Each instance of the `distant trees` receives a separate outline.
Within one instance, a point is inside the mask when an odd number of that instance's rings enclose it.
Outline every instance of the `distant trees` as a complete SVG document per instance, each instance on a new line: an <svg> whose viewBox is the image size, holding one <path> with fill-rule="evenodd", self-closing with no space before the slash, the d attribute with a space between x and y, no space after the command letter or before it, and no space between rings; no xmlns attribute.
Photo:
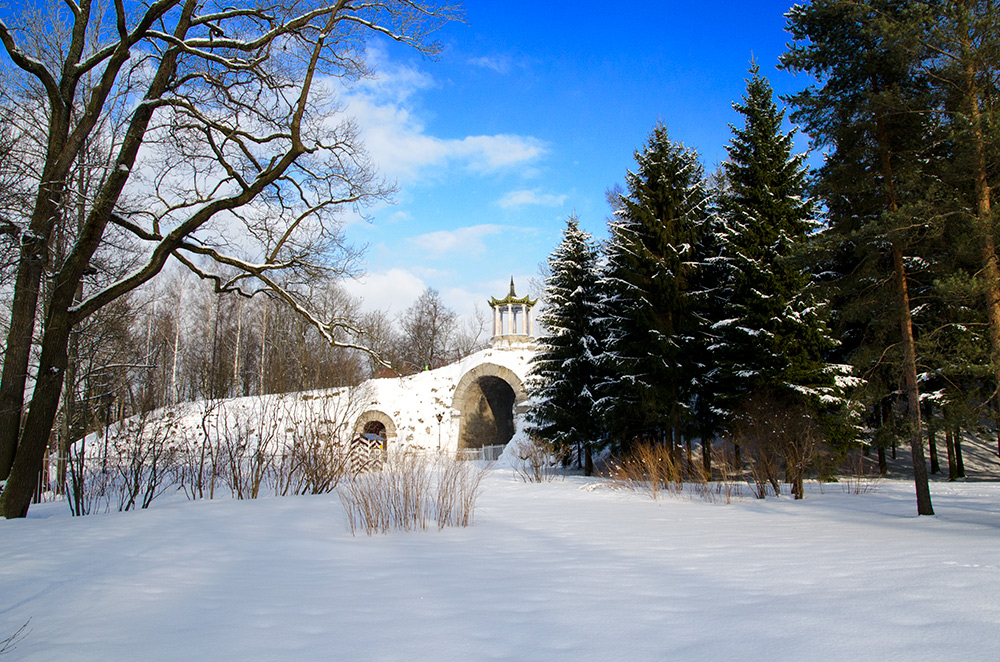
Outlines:
<svg viewBox="0 0 1000 662"><path fill-rule="evenodd" d="M400 325L402 329L401 344L401 357L403 365L408 372L440 367L449 361L449 352L458 329L458 315L445 305L438 292L432 288L427 288L421 295L400 317Z"/></svg>
<svg viewBox="0 0 1000 662"><path fill-rule="evenodd" d="M1 86L5 110L20 108L26 111L14 130L26 153L19 176L35 191L14 222L19 235L0 388L0 479L6 479L0 510L5 517L25 516L55 420L69 362L70 336L78 325L156 276L172 257L225 291L268 292L307 318L330 344L352 345L356 329L347 319L324 320L313 311L298 287L303 277L333 266L332 274L345 272L353 255L338 233L337 212L381 197L389 189L372 173L351 122L328 120L331 108L315 90L317 77L357 78L367 74L363 53L367 37L377 33L431 54L436 49L425 36L453 14L451 9L405 0L358 7L343 3L305 7L295 3L252 3L229 10L188 0L161 0L136 9L85 2L50 7L54 20L43 25L26 16L15 32L0 21L0 40L10 61ZM85 194L78 194L78 176L91 162L99 165ZM232 270L228 276L214 268L220 265Z"/></svg>

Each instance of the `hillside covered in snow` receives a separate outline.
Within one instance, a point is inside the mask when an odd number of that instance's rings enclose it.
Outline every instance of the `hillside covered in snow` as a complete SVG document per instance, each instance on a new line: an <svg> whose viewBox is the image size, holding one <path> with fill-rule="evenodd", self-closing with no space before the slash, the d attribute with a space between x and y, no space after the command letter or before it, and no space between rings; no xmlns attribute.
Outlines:
<svg viewBox="0 0 1000 662"><path fill-rule="evenodd" d="M3 659L30 661L67 660L420 660L803 659L994 660L1000 623L1000 570L996 550L1000 532L1000 486L996 483L933 484L936 517L914 515L912 482L882 481L874 491L853 495L837 484L809 484L806 500L741 498L727 504L684 497L653 500L594 479L575 477L538 484L524 484L507 468L494 468L485 479L473 527L352 537L336 494L260 499L255 501L162 499L147 510L70 519L64 503L33 506L28 519L0 521L0 595L0 641L28 623Z"/></svg>

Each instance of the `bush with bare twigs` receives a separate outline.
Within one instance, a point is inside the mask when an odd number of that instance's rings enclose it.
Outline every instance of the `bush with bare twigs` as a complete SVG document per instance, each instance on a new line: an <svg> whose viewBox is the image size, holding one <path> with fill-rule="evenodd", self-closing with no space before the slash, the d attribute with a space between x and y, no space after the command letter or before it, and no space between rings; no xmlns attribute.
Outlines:
<svg viewBox="0 0 1000 662"><path fill-rule="evenodd" d="M177 482L179 450L173 439L169 423L163 420L152 420L149 414L142 414L121 422L113 428L106 430L88 446L85 440L70 447L64 489L72 514L79 516L97 512L107 512L115 502L119 511L127 511L136 508L148 508L152 501Z"/></svg>
<svg viewBox="0 0 1000 662"><path fill-rule="evenodd" d="M879 471L877 466L870 466L860 452L853 452L848 455L843 464L844 476L841 481L842 488L845 493L858 495L876 492L883 476Z"/></svg>
<svg viewBox="0 0 1000 662"><path fill-rule="evenodd" d="M28 628L31 619L29 618L21 627L12 634L4 639L0 639L0 655L11 653L16 647L30 632Z"/></svg>
<svg viewBox="0 0 1000 662"><path fill-rule="evenodd" d="M734 415L730 430L734 443L738 444L744 460L749 464L750 486L756 498L764 499L769 488L776 497L780 495L782 470L795 499L804 498L804 478L821 443L821 431L814 412L809 406L793 397L783 397L767 392L759 392L747 399Z"/></svg>
<svg viewBox="0 0 1000 662"><path fill-rule="evenodd" d="M202 403L197 427L180 425L174 411L138 415L71 446L65 474L65 491L72 513L78 515L109 511L117 503L118 509L147 508L154 499L173 486L191 499L215 498L218 488L225 487L234 499L253 499L272 491L277 496L328 493L336 487L343 475L357 465L358 450L351 443L347 424L356 416L354 399L348 394L334 392L308 396L272 396ZM369 466L371 458L366 455L362 464Z"/></svg>
<svg viewBox="0 0 1000 662"><path fill-rule="evenodd" d="M559 460L555 457L552 445L538 438L527 437L516 439L511 442L510 450L511 464L515 474L524 482L529 483L551 482L559 473Z"/></svg>
<svg viewBox="0 0 1000 662"><path fill-rule="evenodd" d="M482 477L486 470L471 462L459 460L446 454L430 455L413 452L392 453L380 470L354 475L340 484L338 494L347 516L347 523L353 535L360 529L369 535L397 530L424 530L430 520L436 522L439 529L449 526L471 526Z"/></svg>

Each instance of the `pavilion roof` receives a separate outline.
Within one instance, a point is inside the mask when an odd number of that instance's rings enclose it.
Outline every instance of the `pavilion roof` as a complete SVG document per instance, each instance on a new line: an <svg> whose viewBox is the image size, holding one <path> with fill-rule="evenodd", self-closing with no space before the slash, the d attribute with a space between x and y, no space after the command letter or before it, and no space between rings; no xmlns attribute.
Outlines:
<svg viewBox="0 0 1000 662"><path fill-rule="evenodd" d="M508 295L502 299L498 299L494 297L490 298L489 303L491 307L510 305L524 305L531 307L537 304L537 299L533 300L527 296L518 298L515 292L515 287L513 278L512 276L510 284L510 290Z"/></svg>

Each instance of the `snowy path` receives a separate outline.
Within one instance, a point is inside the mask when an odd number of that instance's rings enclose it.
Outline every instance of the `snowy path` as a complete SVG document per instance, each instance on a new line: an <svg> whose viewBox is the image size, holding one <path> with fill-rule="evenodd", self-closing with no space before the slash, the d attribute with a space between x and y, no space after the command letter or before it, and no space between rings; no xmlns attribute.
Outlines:
<svg viewBox="0 0 1000 662"><path fill-rule="evenodd" d="M584 489L585 478L528 486L498 470L485 481L474 528L351 537L336 495L239 502L155 502L153 510L70 519L61 503L35 507L29 520L0 522L0 640L31 618L30 630L9 660L609 660L788 659L914 660L929 659L992 660L1000 658L1000 483L933 484L936 518L917 518L910 483L882 483L877 494L847 495L837 485L813 486L805 501L748 499L729 505L662 498L658 503L629 492Z"/></svg>

